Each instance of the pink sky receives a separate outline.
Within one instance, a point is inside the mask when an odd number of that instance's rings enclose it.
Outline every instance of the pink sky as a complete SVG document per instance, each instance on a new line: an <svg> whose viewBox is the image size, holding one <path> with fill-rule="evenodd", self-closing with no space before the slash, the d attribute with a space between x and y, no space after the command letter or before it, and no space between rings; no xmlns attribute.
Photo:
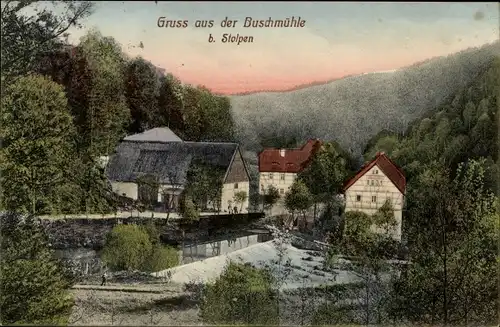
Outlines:
<svg viewBox="0 0 500 327"><path fill-rule="evenodd" d="M202 84L214 91L227 94L263 90L283 90L317 81L324 81L359 73L397 69L432 57L450 54L472 46L477 46L497 40L499 36L498 4L492 3L320 3L308 2L286 3L264 2L260 3L160 2L156 5L152 2L98 2L95 13L84 22L87 29L72 32L75 41L90 27L98 28L104 36L112 36L122 44L126 52L133 56L140 55L159 67L164 68L185 83ZM307 21L304 28L287 28L253 29L238 27L231 29L222 29L218 24L226 16L243 20L246 15L262 19L270 17L277 19L299 15ZM216 23L215 27L208 29L190 27L185 29L159 28L156 23L159 16L165 16L171 19L188 19L193 26L196 19L213 19ZM251 35L255 38L253 43L239 45L207 42L209 33L219 38L224 33ZM136 47L141 41L144 45L143 49Z"/></svg>

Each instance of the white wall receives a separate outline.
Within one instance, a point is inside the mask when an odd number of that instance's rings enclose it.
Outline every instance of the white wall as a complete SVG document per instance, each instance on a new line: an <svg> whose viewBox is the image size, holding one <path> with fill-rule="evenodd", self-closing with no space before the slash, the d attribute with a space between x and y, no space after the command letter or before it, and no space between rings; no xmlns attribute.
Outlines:
<svg viewBox="0 0 500 327"><path fill-rule="evenodd" d="M164 202L163 200L163 196L164 190L167 194L174 195L179 195L182 193L183 189L183 187L177 186L173 186L169 184L161 184L159 185L158 198L158 202Z"/></svg>
<svg viewBox="0 0 500 327"><path fill-rule="evenodd" d="M391 234L395 238L401 240L402 211L404 203L404 196L383 172L376 165L353 184L345 193L345 200L346 204L345 211L359 211L364 212L369 215L373 214L384 204L387 199L391 200L394 210L397 226ZM381 232L375 228L373 228L374 231ZM356 198L360 195L360 199Z"/></svg>
<svg viewBox="0 0 500 327"><path fill-rule="evenodd" d="M274 186L279 191L282 198L275 204L271 210L270 214L275 215L281 214L285 214L288 212L284 206L284 195L287 193L297 177L297 173L279 173L259 172L259 192L262 196L263 193L267 191L269 186Z"/></svg>
<svg viewBox="0 0 500 327"><path fill-rule="evenodd" d="M125 194L125 196L133 199L136 200L138 199L138 188L136 183L126 182L113 182L111 184L112 186L112 190L119 195L121 195Z"/></svg>
<svg viewBox="0 0 500 327"><path fill-rule="evenodd" d="M238 207L238 212L244 213L248 213L250 187L248 182L238 182L240 183L229 183L223 184L221 200L221 212L223 213L228 211L229 204L233 209L234 205ZM126 194L124 195L137 201L138 197L138 187L136 183L126 182L113 182L112 187L113 191L120 195ZM171 185L163 184L159 186L158 198L158 202L163 202L163 190L171 189L168 194L179 194L182 192L182 188L176 188L175 191ZM247 195L247 198L243 204L235 204L234 198L235 194L240 191L244 191ZM237 188L235 188L236 184L237 184Z"/></svg>
<svg viewBox="0 0 500 327"><path fill-rule="evenodd" d="M228 207L232 208L237 205L238 209L238 213L243 213L247 213L249 205L249 193L250 189L249 182L240 182L236 183L227 183L223 184L221 200L221 212L224 213L228 212ZM246 192L247 198L243 204L236 204L234 200L235 194L241 191ZM235 187L237 183L237 188Z"/></svg>

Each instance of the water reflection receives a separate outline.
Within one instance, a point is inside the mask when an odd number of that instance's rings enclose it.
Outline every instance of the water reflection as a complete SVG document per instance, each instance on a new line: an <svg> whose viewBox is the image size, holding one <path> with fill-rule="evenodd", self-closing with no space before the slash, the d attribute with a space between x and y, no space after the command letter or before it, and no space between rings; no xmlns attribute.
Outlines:
<svg viewBox="0 0 500 327"><path fill-rule="evenodd" d="M267 233L259 233L236 238L224 239L210 242L198 243L192 243L184 246L179 252L180 260L181 264L185 264L206 259L212 257L223 255L242 249L255 244L268 241L272 239L271 235ZM82 276L97 274L103 272L103 264L99 257L98 252L92 249L84 248L76 248L74 249L61 249L55 250L55 255L66 263L72 270L76 274Z"/></svg>

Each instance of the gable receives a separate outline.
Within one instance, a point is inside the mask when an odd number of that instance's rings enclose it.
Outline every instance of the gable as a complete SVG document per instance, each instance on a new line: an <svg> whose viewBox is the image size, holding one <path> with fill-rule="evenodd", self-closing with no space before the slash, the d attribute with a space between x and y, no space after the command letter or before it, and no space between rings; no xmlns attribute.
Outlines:
<svg viewBox="0 0 500 327"><path fill-rule="evenodd" d="M224 183L228 183L247 182L249 181L249 175L242 156L239 150L235 152L235 155L227 173Z"/></svg>
<svg viewBox="0 0 500 327"><path fill-rule="evenodd" d="M344 192L346 191L353 185L362 177L372 170L374 167L378 167L380 170L402 194L405 194L406 186L406 181L405 177L403 173L395 163L391 160L383 153L377 153L376 158L363 167L356 175L345 183L344 188Z"/></svg>
<svg viewBox="0 0 500 327"><path fill-rule="evenodd" d="M386 190L393 187L397 189L397 186L393 182L383 171L378 165L374 165L371 169L367 170L365 174L355 181L351 186L364 187L377 187L378 190Z"/></svg>

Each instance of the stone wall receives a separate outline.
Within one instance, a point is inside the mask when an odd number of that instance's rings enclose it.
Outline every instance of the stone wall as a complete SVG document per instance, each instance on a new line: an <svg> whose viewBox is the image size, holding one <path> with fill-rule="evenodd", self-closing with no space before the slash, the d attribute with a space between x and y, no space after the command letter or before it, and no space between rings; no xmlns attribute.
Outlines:
<svg viewBox="0 0 500 327"><path fill-rule="evenodd" d="M128 224L132 223L143 224L152 218L132 218L104 218L100 219L82 218L56 219L41 219L41 223L45 228L49 237L52 248L57 249L82 248L87 248L97 250L101 249L105 243L107 235L116 224ZM200 218L199 222L188 225L180 225L179 221L173 220L168 222L164 219L153 219L161 235L162 241L167 244L175 246L185 243L208 241L212 239L240 233L244 233L245 229L255 227L260 216L256 215L249 218L243 213L242 215L236 215L232 218L228 218L223 215L218 217Z"/></svg>

